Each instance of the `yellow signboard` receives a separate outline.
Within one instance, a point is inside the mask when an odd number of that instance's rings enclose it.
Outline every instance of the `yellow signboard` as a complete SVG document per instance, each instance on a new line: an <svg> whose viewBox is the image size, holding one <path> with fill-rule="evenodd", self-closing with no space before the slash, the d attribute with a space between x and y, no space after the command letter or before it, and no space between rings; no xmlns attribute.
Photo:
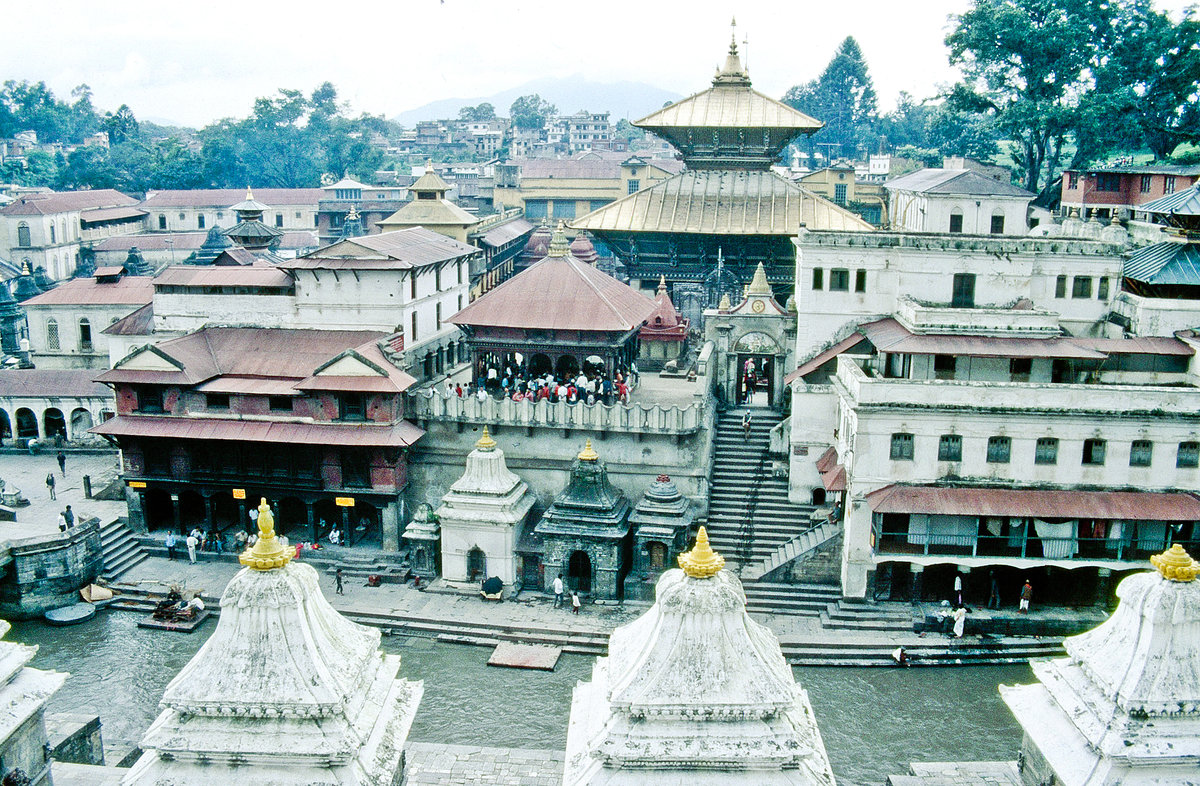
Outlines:
<svg viewBox="0 0 1200 786"><path fill-rule="evenodd" d="M234 488L232 491L232 495L234 499L243 500L246 498L246 493L245 489Z"/></svg>
<svg viewBox="0 0 1200 786"><path fill-rule="evenodd" d="M341 507L353 507L355 504L355 499L352 497L335 497L335 505Z"/></svg>
<svg viewBox="0 0 1200 786"><path fill-rule="evenodd" d="M139 489L143 489L147 487L147 483L143 481L130 481L127 485L131 488Z"/></svg>

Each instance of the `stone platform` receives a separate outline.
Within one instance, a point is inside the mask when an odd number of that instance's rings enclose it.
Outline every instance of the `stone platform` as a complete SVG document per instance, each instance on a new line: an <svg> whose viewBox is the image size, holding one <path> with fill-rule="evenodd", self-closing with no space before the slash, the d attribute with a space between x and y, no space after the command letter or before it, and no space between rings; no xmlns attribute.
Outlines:
<svg viewBox="0 0 1200 786"><path fill-rule="evenodd" d="M1021 778L1015 761L1002 762L913 762L910 766L910 775L890 775L887 780L887 786L1021 786Z"/></svg>
<svg viewBox="0 0 1200 786"><path fill-rule="evenodd" d="M537 670L554 671L562 652L562 648L534 645L527 645L504 642L497 646L486 664L490 666Z"/></svg>
<svg viewBox="0 0 1200 786"><path fill-rule="evenodd" d="M464 784L475 786L561 786L565 753L555 750L514 749L409 742L406 746L406 769L401 786L460 786Z"/></svg>

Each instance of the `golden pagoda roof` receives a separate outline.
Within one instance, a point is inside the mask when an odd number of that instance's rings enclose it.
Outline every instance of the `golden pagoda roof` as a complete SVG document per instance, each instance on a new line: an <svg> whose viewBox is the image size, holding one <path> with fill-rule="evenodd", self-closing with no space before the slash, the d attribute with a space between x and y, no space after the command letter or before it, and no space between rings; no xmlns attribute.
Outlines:
<svg viewBox="0 0 1200 786"><path fill-rule="evenodd" d="M459 226L471 226L478 222L478 218L447 199L438 199L428 200L414 199L407 203L391 215L376 224L384 231L419 226L450 225Z"/></svg>
<svg viewBox="0 0 1200 786"><path fill-rule="evenodd" d="M817 230L850 231L873 231L873 227L856 214L770 171L689 170L604 206L571 223L572 228L593 231L620 231L742 235L797 235L802 227Z"/></svg>
<svg viewBox="0 0 1200 786"><path fill-rule="evenodd" d="M439 191L443 193L450 190L452 186L439 176L435 171L432 162L428 160L424 174L419 178L409 187L409 191L415 194L424 191Z"/></svg>

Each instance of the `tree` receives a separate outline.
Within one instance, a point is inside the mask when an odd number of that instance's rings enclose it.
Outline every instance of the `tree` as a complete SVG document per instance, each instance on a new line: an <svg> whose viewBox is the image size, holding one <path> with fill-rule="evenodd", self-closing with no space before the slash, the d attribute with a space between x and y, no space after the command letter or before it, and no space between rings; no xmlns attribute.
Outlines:
<svg viewBox="0 0 1200 786"><path fill-rule="evenodd" d="M496 119L495 107L490 103L484 102L476 106L464 106L459 111L459 119L463 121L487 121Z"/></svg>
<svg viewBox="0 0 1200 786"><path fill-rule="evenodd" d="M947 37L951 63L961 66L967 81L955 87L948 100L952 110L991 114L999 131L1013 143L1010 152L1021 174L1026 190L1037 192L1044 178L1052 181L1067 136L1078 117L1076 110L1080 97L1090 90L1091 67L1105 59L1106 36L1121 9L1121 3L1108 0L973 0L971 9L954 19L955 27Z"/></svg>
<svg viewBox="0 0 1200 786"><path fill-rule="evenodd" d="M115 113L106 113L103 122L103 126L109 138L110 145L120 144L138 135L139 125L131 109L126 104L122 104Z"/></svg>
<svg viewBox="0 0 1200 786"><path fill-rule="evenodd" d="M557 113L557 107L544 100L537 94L531 94L515 99L510 108L510 115L514 125L518 128L526 130L541 129L548 119Z"/></svg>
<svg viewBox="0 0 1200 786"><path fill-rule="evenodd" d="M871 148L877 136L877 99L861 49L854 37L847 37L839 45L830 62L815 81L792 87L783 98L783 102L824 122L826 126L814 136L814 142L835 144L834 156L848 152L853 153L860 147Z"/></svg>

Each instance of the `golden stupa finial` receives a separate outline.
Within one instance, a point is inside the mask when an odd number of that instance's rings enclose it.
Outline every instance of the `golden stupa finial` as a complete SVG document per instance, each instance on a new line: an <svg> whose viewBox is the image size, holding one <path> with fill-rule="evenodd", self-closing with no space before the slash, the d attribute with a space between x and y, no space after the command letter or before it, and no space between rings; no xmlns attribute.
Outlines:
<svg viewBox="0 0 1200 786"><path fill-rule="evenodd" d="M282 567L288 563L291 557L289 551L275 535L273 515L265 498L261 498L257 521L259 533L256 543L241 554L238 559L242 564L255 570L264 571Z"/></svg>
<svg viewBox="0 0 1200 786"><path fill-rule="evenodd" d="M483 434L476 444L477 449L488 451L494 450L497 446L495 441L490 435L488 426L486 424L483 429Z"/></svg>
<svg viewBox="0 0 1200 786"><path fill-rule="evenodd" d="M599 456L592 447L592 444L590 438L586 440L585 447L582 452L578 455L578 459L582 461L594 461L598 460Z"/></svg>
<svg viewBox="0 0 1200 786"><path fill-rule="evenodd" d="M774 295L768 282L763 263L759 262L751 282L746 290L747 294L771 296Z"/></svg>
<svg viewBox="0 0 1200 786"><path fill-rule="evenodd" d="M22 268L22 275L31 276L33 273L30 262L27 258L23 263Z"/></svg>
<svg viewBox="0 0 1200 786"><path fill-rule="evenodd" d="M731 19L731 35L730 54L735 55L737 54L736 32L736 18L734 15Z"/></svg>
<svg viewBox="0 0 1200 786"><path fill-rule="evenodd" d="M731 306L731 302L727 292L722 294L722 296L720 301L718 305L718 310L722 312L726 312L730 310Z"/></svg>
<svg viewBox="0 0 1200 786"><path fill-rule="evenodd" d="M250 186L247 186L246 201L253 201L254 199L251 188Z"/></svg>
<svg viewBox="0 0 1200 786"><path fill-rule="evenodd" d="M1183 549L1182 545L1176 543L1169 549L1161 554L1151 556L1150 561L1165 579L1180 582L1193 582L1200 573L1200 565Z"/></svg>
<svg viewBox="0 0 1200 786"><path fill-rule="evenodd" d="M692 550L678 556L678 563L687 576L694 578L709 578L715 576L724 566L725 562L724 558L711 549L705 526L701 526L698 531L695 545Z"/></svg>
<svg viewBox="0 0 1200 786"><path fill-rule="evenodd" d="M565 221L560 220L556 228L553 233L551 241L548 248L547 256L563 258L569 255L569 245L566 239L565 230Z"/></svg>
<svg viewBox="0 0 1200 786"><path fill-rule="evenodd" d="M665 279L665 275L660 275L660 280L657 287L657 294L666 294L667 290L667 284Z"/></svg>
<svg viewBox="0 0 1200 786"><path fill-rule="evenodd" d="M347 220L356 220L360 217L355 204L352 203L348 211Z"/></svg>

